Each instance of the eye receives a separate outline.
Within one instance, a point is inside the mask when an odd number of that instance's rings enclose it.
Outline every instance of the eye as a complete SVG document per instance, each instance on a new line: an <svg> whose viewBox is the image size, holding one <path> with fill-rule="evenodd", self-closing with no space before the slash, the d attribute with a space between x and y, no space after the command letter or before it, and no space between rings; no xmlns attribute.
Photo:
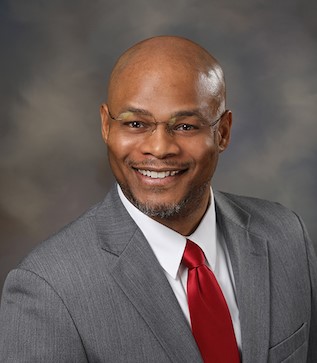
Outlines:
<svg viewBox="0 0 317 363"><path fill-rule="evenodd" d="M144 127L144 123L140 121L130 121L125 123L128 127L133 128L140 128Z"/></svg>
<svg viewBox="0 0 317 363"><path fill-rule="evenodd" d="M126 132L135 134L138 133L144 133L148 131L150 129L151 125L150 123L144 120L140 121L141 120L127 120L121 123L121 124Z"/></svg>
<svg viewBox="0 0 317 363"><path fill-rule="evenodd" d="M199 129L195 126L190 124L180 124L175 127L175 130L180 131L191 131Z"/></svg>

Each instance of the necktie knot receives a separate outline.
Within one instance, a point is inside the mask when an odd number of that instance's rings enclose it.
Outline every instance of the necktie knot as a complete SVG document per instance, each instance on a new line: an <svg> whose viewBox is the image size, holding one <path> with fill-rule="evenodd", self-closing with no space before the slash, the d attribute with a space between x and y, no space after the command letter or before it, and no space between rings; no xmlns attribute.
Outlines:
<svg viewBox="0 0 317 363"><path fill-rule="evenodd" d="M186 267L189 269L195 268L205 264L205 256L201 248L195 243L187 239L187 241L185 249L183 256L183 260L182 260Z"/></svg>

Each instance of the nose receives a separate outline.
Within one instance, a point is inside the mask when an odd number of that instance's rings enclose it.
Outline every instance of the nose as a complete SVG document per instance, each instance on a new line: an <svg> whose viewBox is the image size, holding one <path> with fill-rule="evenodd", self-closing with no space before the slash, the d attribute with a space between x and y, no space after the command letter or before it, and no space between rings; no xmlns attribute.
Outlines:
<svg viewBox="0 0 317 363"><path fill-rule="evenodd" d="M174 156L180 153L180 148L172 133L169 132L164 124L159 124L153 132L146 135L143 140L141 146L141 152L145 155L151 155L159 159L162 159Z"/></svg>

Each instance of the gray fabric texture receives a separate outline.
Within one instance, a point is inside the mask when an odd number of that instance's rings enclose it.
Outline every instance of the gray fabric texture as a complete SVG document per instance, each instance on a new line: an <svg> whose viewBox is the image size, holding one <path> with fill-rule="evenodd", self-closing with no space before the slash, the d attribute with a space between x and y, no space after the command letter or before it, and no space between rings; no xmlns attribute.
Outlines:
<svg viewBox="0 0 317 363"><path fill-rule="evenodd" d="M68 362L180 362L202 362L190 329L163 271L145 238L123 206L114 187L104 201L95 206L78 219L40 245L14 270L8 275L3 291L0 310L0 362ZM315 253L300 219L294 213L275 203L256 199L215 192L217 222L225 237L233 268L242 334L242 363L287 362L317 362L317 265Z"/></svg>

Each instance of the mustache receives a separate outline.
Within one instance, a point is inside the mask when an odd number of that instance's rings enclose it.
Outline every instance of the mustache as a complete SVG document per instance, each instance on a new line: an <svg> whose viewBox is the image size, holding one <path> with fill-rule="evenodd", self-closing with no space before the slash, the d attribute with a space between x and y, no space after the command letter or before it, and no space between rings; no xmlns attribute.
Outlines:
<svg viewBox="0 0 317 363"><path fill-rule="evenodd" d="M147 167L160 168L165 168L163 167L171 168L184 169L188 169L191 163L189 162L179 162L171 160L166 160L148 159L140 161L136 161L131 159L126 159L126 164L130 167L137 168L135 169Z"/></svg>

